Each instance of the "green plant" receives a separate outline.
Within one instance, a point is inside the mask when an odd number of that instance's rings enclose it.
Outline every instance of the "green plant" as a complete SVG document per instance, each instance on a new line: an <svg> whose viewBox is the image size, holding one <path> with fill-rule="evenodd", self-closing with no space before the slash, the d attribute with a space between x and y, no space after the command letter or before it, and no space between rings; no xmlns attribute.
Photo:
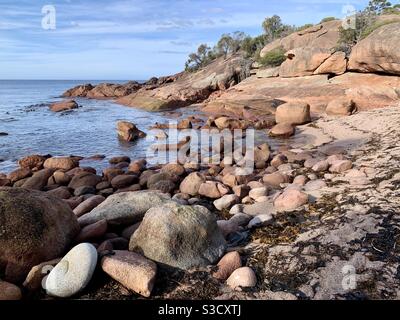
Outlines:
<svg viewBox="0 0 400 320"><path fill-rule="evenodd" d="M371 25L365 28L361 35L361 39L363 39L367 37L373 32L378 29L386 25L387 25L398 22L400 21L396 20L388 20L386 21L377 21Z"/></svg>
<svg viewBox="0 0 400 320"><path fill-rule="evenodd" d="M313 24L305 24L305 25L298 27L297 30L298 31L306 30L307 29L314 26Z"/></svg>
<svg viewBox="0 0 400 320"><path fill-rule="evenodd" d="M319 24L324 23L336 20L336 18L334 17L327 17L323 18L320 22L321 23Z"/></svg>
<svg viewBox="0 0 400 320"><path fill-rule="evenodd" d="M286 60L285 51L282 47L279 47L268 52L262 57L260 56L258 60L259 63L263 66L271 67L275 67L279 66Z"/></svg>

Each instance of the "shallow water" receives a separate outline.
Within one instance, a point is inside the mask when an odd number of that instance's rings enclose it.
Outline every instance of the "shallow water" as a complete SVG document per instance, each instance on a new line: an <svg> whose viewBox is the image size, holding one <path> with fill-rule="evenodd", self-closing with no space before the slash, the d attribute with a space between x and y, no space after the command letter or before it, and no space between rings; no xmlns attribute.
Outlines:
<svg viewBox="0 0 400 320"><path fill-rule="evenodd" d="M61 100L60 95L66 90L78 84L89 83L95 84L103 81L0 81L0 132L7 132L7 136L0 136L0 172L8 172L16 168L18 159L31 154L49 154L56 156L76 155L86 157L98 154L106 155L108 159L113 156L127 155L134 159L145 157L150 142L146 139L140 139L133 143L126 143L119 140L116 133L116 121L125 120L135 123L139 129L147 132L150 126L157 122L164 123L175 118L168 113L152 113L139 109L125 107L114 103L110 100L75 99L81 108L65 113L54 113L49 110L48 104ZM106 167L107 159L100 161L85 161L83 165L90 165L100 169ZM272 141L263 133L258 133L257 142L268 142L276 145L278 141ZM194 111L185 107L184 114L190 114Z"/></svg>

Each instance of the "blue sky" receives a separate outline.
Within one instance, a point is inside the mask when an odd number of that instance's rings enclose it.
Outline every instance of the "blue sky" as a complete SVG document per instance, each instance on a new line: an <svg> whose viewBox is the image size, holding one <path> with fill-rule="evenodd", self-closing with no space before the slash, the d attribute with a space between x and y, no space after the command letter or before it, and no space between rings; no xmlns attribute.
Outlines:
<svg viewBox="0 0 400 320"><path fill-rule="evenodd" d="M307 23L316 23L327 16L343 17L342 6L350 3L358 9L363 8L369 0L245 0L118 0L114 1L100 0L0 0L0 79L68 79L87 80L146 79L154 75L158 76L175 73L181 71L188 54L193 51L202 43L213 45L223 33L241 30L253 36L261 33L261 23L265 17L278 13L286 23L300 25ZM56 30L43 30L41 23L43 16L41 8L46 5L53 5L56 9Z"/></svg>

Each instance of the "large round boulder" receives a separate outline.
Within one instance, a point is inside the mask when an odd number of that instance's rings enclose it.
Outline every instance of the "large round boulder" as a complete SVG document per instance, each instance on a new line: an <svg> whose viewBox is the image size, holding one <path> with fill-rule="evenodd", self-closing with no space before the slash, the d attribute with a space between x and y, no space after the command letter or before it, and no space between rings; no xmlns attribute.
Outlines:
<svg viewBox="0 0 400 320"><path fill-rule="evenodd" d="M171 199L169 196L160 192L139 191L137 192L128 192L118 193L111 196L90 212L79 218L79 223L83 226L95 223L101 220L106 219L108 223L112 224L129 225L141 221L146 212L153 206L157 206Z"/></svg>
<svg viewBox="0 0 400 320"><path fill-rule="evenodd" d="M17 188L10 188L4 187L0 189L0 273L5 274L5 280L15 283L22 282L32 267L39 264L44 261L48 261L63 255L79 231L79 226L76 218L68 204L61 200L39 191L33 191Z"/></svg>
<svg viewBox="0 0 400 320"><path fill-rule="evenodd" d="M154 261L170 266L182 269L187 270L193 267L203 267L215 263L224 253L226 244L223 236L217 225L215 216L207 209L201 206L186 206L171 202L158 207L154 207L148 210L142 222L137 230L132 236L130 240L129 250L139 253Z"/></svg>

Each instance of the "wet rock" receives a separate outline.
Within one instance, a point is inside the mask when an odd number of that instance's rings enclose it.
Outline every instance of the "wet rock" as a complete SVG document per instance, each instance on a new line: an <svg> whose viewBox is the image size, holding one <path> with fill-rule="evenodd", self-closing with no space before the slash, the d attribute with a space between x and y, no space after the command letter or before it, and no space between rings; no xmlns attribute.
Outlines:
<svg viewBox="0 0 400 320"><path fill-rule="evenodd" d="M48 180L52 175L54 171L53 169L43 169L39 171L34 173L32 177L29 178L25 181L24 182L21 187L28 189L37 190L42 190L47 184Z"/></svg>
<svg viewBox="0 0 400 320"><path fill-rule="evenodd" d="M178 176L181 176L185 174L185 170L183 166L179 164L172 163L164 166L163 167L160 172L163 173L167 173Z"/></svg>
<svg viewBox="0 0 400 320"><path fill-rule="evenodd" d="M89 172L82 172L77 174L72 178L72 179L68 185L69 188L73 189L77 189L81 187L96 187L96 185L102 181L101 177Z"/></svg>
<svg viewBox="0 0 400 320"><path fill-rule="evenodd" d="M44 168L57 170L61 170L68 171L74 168L79 166L79 161L75 160L74 158L68 157L54 157L52 158L48 158L44 163Z"/></svg>
<svg viewBox="0 0 400 320"><path fill-rule="evenodd" d="M131 159L127 156L117 156L119 157L114 157L109 160L109 163L112 164L116 165L117 164L124 162L130 163L131 161Z"/></svg>
<svg viewBox="0 0 400 320"><path fill-rule="evenodd" d="M21 168L28 168L32 170L34 169L39 170L43 168L43 165L47 158L47 157L39 155L30 155L19 160L18 163Z"/></svg>
<svg viewBox="0 0 400 320"><path fill-rule="evenodd" d="M102 259L101 264L103 271L127 288L145 297L150 297L155 282L157 271L157 265L153 262L134 252L120 251L114 251L112 256L106 256Z"/></svg>
<svg viewBox="0 0 400 320"><path fill-rule="evenodd" d="M324 160L317 162L312 168L312 170L315 172L323 172L328 170L329 166L329 162L325 160Z"/></svg>
<svg viewBox="0 0 400 320"><path fill-rule="evenodd" d="M60 112L67 111L71 110L76 109L79 107L77 103L75 101L71 100L66 100L68 101L64 101L52 104L50 107L50 110L54 112Z"/></svg>
<svg viewBox="0 0 400 320"><path fill-rule="evenodd" d="M15 182L26 178L32 175L32 171L28 168L22 168L15 170L8 174L7 177L11 182L11 183L15 183Z"/></svg>
<svg viewBox="0 0 400 320"><path fill-rule="evenodd" d="M183 206L176 203L170 203L157 207L151 208L146 214L140 226L131 238L129 247L130 251L139 252L148 258L160 263L187 270L193 267L197 267L206 266L213 263L221 257L225 249L225 241L216 223L215 217L206 208L199 206Z"/></svg>
<svg viewBox="0 0 400 320"><path fill-rule="evenodd" d="M87 243L83 243L78 245L69 251L49 274L46 280L46 291L48 295L63 298L67 298L75 295L84 289L89 283L95 270L97 263L97 258L98 256L96 248L92 245Z"/></svg>
<svg viewBox="0 0 400 320"><path fill-rule="evenodd" d="M142 138L146 136L146 134L138 129L135 124L125 121L119 121L117 124L117 129L118 135L121 139L129 142L130 141L134 141L138 139L138 138Z"/></svg>

